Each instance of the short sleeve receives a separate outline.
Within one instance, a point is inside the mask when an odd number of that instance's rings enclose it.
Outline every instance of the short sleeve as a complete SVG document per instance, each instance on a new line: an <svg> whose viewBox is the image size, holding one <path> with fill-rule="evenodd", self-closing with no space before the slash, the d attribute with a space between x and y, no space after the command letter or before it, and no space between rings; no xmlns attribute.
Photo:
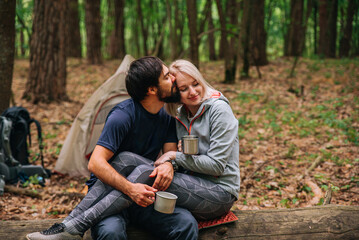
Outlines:
<svg viewBox="0 0 359 240"><path fill-rule="evenodd" d="M177 137L176 128L176 123L174 118L172 117L170 117L170 123L168 128L167 135L165 141L165 143L171 143L176 142L178 141Z"/></svg>
<svg viewBox="0 0 359 240"><path fill-rule="evenodd" d="M103 146L104 147L108 149L114 153L118 150L121 144L129 131L131 127L131 117L127 112L123 111L120 109L116 109L115 111L111 112L107 119L101 135L97 143L97 145Z"/></svg>

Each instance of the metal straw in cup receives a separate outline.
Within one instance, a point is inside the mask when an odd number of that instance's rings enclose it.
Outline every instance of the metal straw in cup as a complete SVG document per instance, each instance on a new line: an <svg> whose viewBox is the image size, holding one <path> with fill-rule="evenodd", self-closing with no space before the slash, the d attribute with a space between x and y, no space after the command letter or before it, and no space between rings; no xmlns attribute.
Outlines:
<svg viewBox="0 0 359 240"><path fill-rule="evenodd" d="M188 155L198 154L198 136L194 135L186 135L182 137L182 150L184 154L190 154Z"/></svg>

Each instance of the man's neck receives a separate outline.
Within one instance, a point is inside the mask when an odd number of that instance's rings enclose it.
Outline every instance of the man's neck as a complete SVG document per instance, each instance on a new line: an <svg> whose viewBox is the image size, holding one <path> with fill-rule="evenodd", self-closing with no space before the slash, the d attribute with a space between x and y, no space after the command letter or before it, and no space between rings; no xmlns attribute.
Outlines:
<svg viewBox="0 0 359 240"><path fill-rule="evenodd" d="M164 105L164 102L158 100L158 98L156 97L147 96L144 100L140 101L141 105L149 112L153 114L157 114Z"/></svg>

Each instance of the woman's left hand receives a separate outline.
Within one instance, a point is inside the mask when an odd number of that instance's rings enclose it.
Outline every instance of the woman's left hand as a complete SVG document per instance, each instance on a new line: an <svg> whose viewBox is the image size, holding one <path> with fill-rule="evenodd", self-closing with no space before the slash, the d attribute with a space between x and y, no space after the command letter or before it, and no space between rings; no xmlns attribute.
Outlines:
<svg viewBox="0 0 359 240"><path fill-rule="evenodd" d="M156 167L164 163L169 160L172 160L176 158L176 152L174 151L169 151L165 153L155 161L154 166Z"/></svg>

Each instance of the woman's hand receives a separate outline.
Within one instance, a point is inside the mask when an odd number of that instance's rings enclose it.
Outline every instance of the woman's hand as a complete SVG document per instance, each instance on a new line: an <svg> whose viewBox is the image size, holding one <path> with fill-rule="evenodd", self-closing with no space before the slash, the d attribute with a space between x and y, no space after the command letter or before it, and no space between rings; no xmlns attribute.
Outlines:
<svg viewBox="0 0 359 240"><path fill-rule="evenodd" d="M179 152L182 152L182 140L180 140L179 139L177 148Z"/></svg>
<svg viewBox="0 0 359 240"><path fill-rule="evenodd" d="M157 167L162 164L169 160L172 160L176 158L176 152L174 151L169 151L165 153L155 161L154 166Z"/></svg>

